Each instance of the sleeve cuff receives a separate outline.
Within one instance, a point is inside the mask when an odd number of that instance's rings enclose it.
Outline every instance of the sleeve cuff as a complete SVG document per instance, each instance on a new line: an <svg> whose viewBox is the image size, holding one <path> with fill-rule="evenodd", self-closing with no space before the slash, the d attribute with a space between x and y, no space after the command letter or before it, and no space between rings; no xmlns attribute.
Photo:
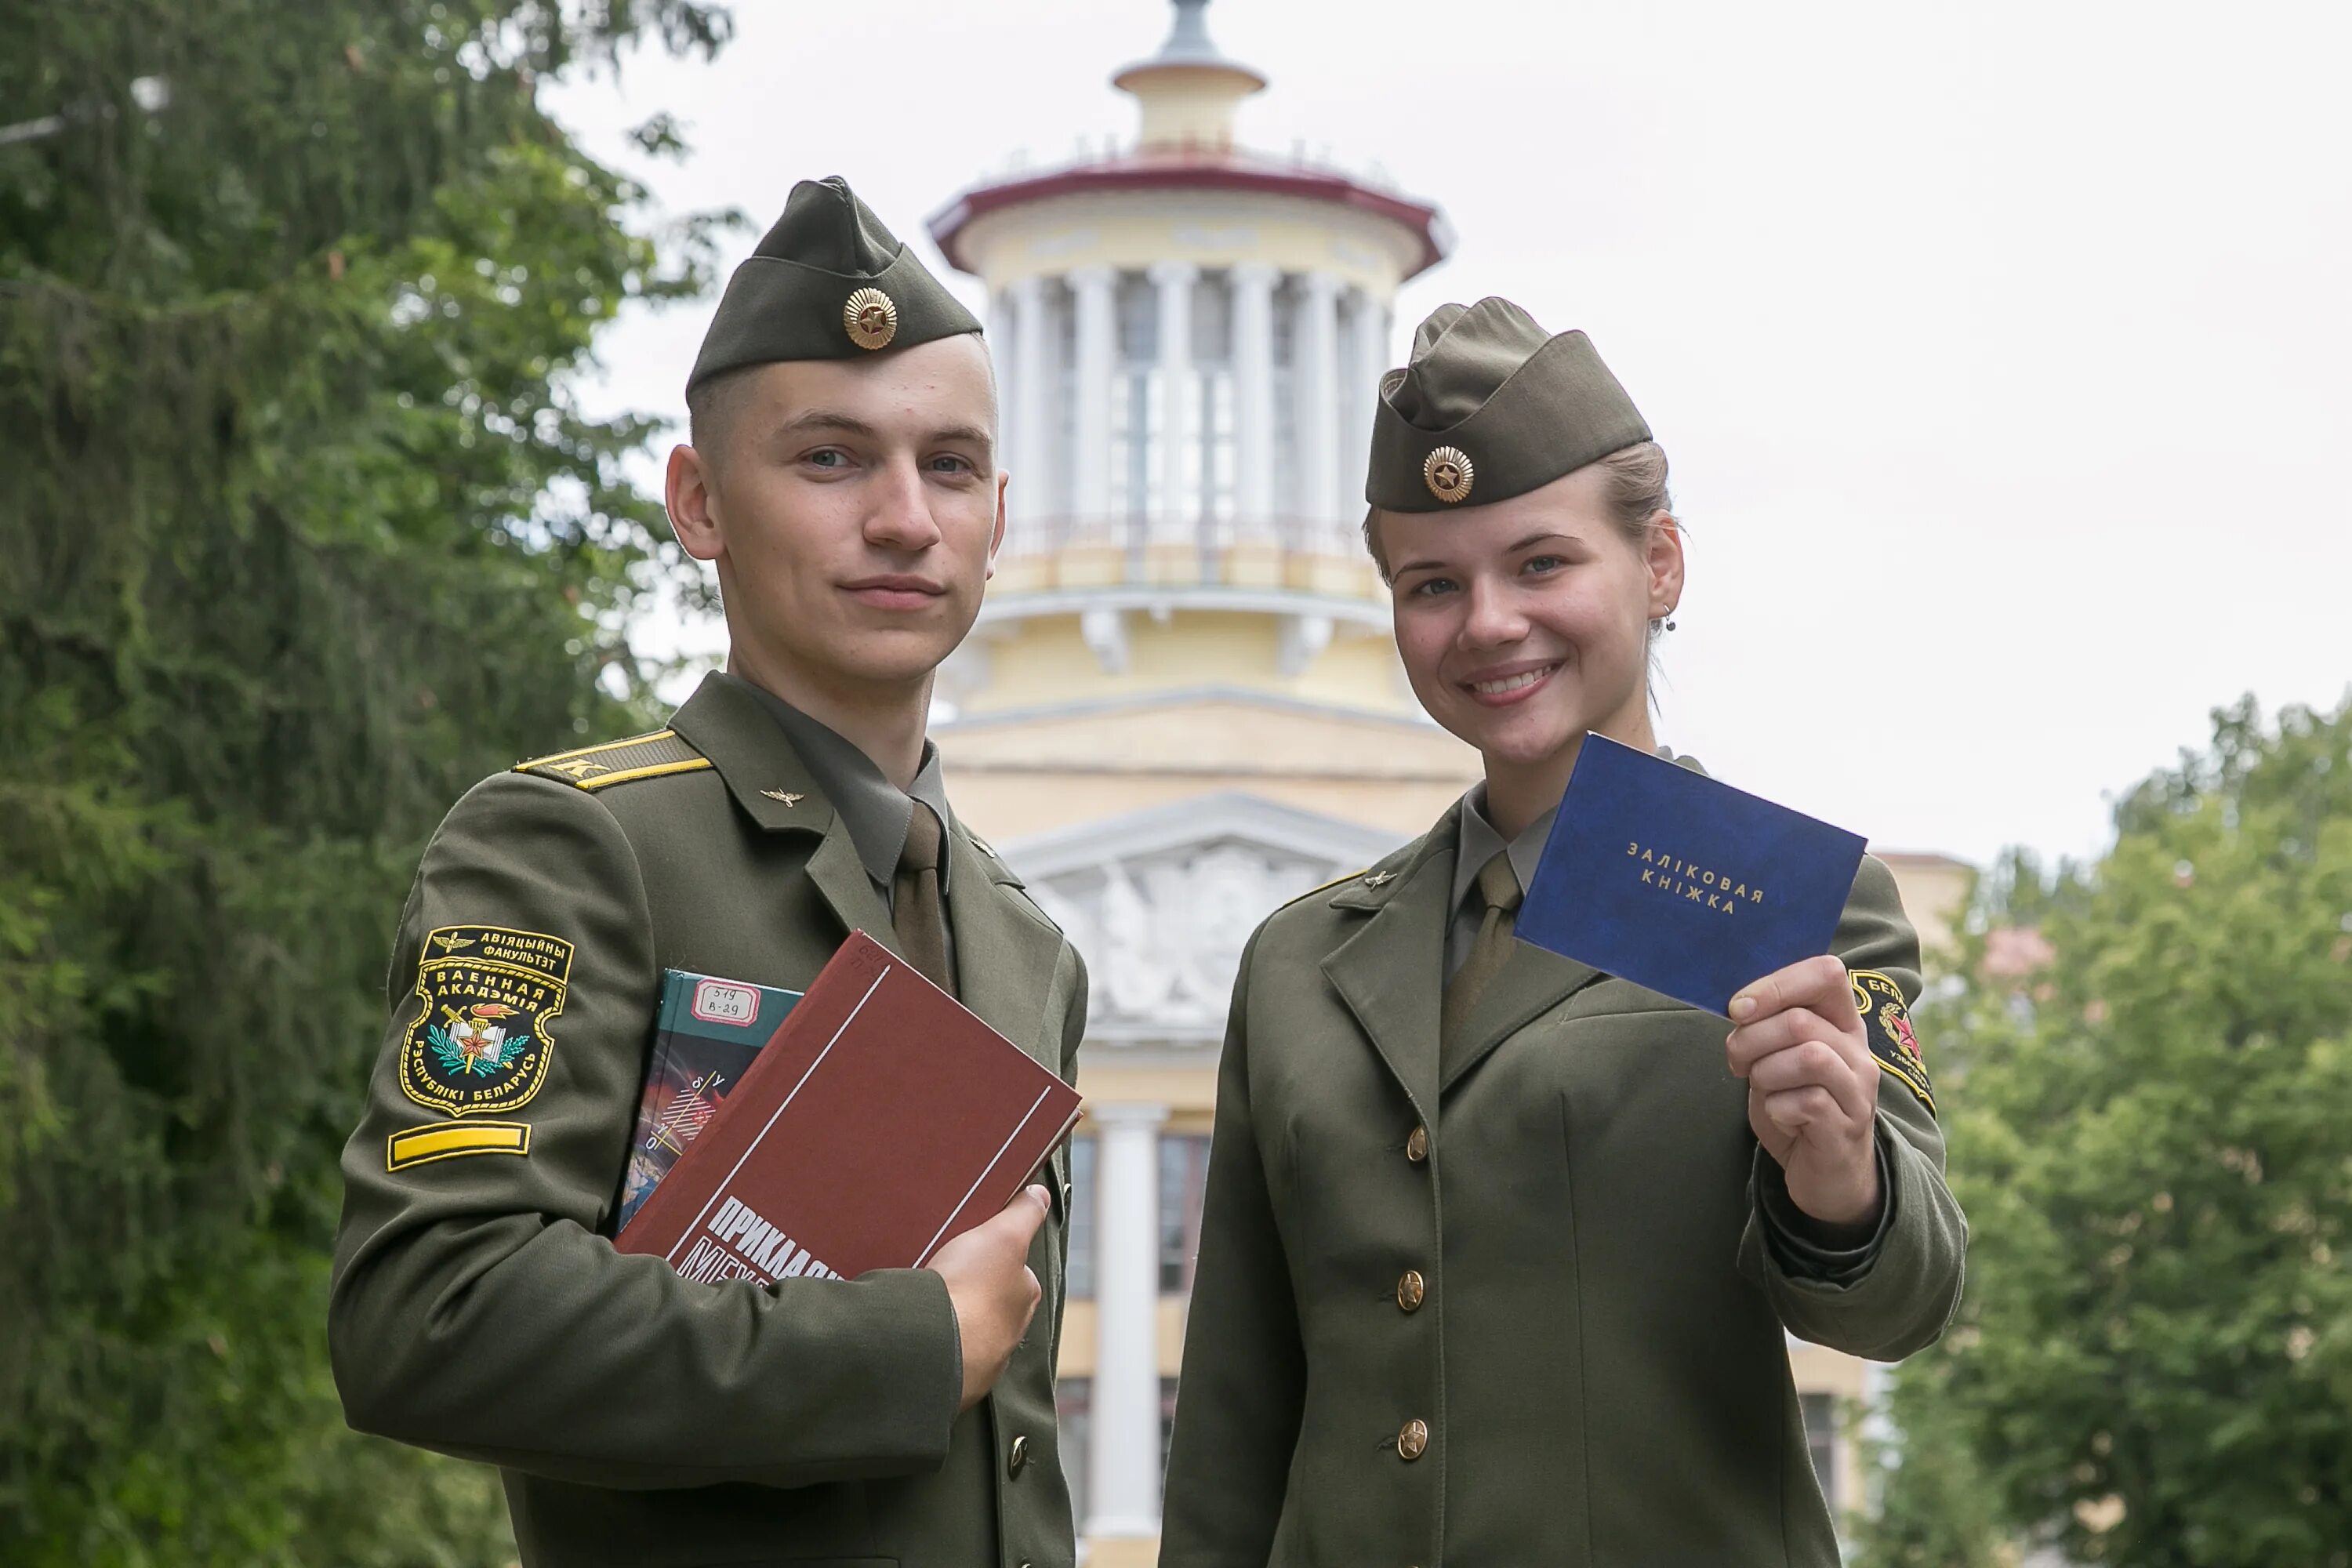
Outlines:
<svg viewBox="0 0 2352 1568"><path fill-rule="evenodd" d="M1774 1262L1789 1277L1838 1287L1850 1286L1868 1274L1894 1226L1897 1197L1885 1142L1887 1132L1882 1121L1874 1131L1874 1152L1882 1199L1878 1220L1871 1235L1857 1246L1836 1246L1823 1239L1823 1226L1798 1207L1786 1190L1785 1176L1778 1162L1759 1146L1755 1155L1755 1186L1762 1232Z"/></svg>

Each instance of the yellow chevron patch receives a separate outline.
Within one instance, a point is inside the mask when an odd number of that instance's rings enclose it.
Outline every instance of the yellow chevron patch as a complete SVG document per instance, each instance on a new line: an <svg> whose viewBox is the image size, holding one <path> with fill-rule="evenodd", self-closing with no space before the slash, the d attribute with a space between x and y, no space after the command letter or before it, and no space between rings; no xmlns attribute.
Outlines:
<svg viewBox="0 0 2352 1568"><path fill-rule="evenodd" d="M528 1124L479 1122L430 1125L394 1133L387 1140L386 1171L390 1173L436 1161L473 1154L500 1153L527 1156L532 1131Z"/></svg>

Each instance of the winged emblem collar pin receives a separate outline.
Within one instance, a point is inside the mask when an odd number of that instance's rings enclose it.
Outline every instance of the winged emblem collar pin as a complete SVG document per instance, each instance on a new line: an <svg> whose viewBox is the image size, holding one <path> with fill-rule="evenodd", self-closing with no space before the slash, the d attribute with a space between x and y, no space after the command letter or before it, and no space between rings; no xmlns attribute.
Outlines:
<svg viewBox="0 0 2352 1568"><path fill-rule="evenodd" d="M803 794L787 792L772 789L764 789L760 792L767 797L777 800L788 807L795 806L805 797Z"/></svg>

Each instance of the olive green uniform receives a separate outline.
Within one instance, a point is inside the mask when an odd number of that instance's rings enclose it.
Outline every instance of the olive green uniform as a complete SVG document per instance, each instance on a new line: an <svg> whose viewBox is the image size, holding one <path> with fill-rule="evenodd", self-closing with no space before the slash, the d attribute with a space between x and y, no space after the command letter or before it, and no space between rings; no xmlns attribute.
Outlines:
<svg viewBox="0 0 2352 1568"><path fill-rule="evenodd" d="M922 902L898 909L966 1006L1058 1075L1072 1079L1087 1003L1079 957L988 849L952 820L931 748L908 792L897 791L850 742L770 694L728 676L711 676L663 731L530 762L477 786L451 811L427 849L402 920L389 981L391 1014L362 1123L350 1144L329 1321L334 1372L353 1426L501 1467L525 1565L900 1563L911 1568L1071 1564L1076 1546L1053 1405L1069 1197L1064 1152L1053 1157L1053 1206L1029 1253L1045 1298L991 1395L963 1414L960 1329L942 1278L930 1270L886 1270L846 1280L688 1283L654 1258L618 1255L606 1238L623 1185L663 969L803 990L854 929L904 952L891 902L902 885ZM981 330L976 321L838 178L796 184L782 215L732 276L688 378L688 405L725 377L777 361L855 360Z"/></svg>
<svg viewBox="0 0 2352 1568"><path fill-rule="evenodd" d="M605 1238L627 1159L660 972L667 967L802 989L852 928L893 944L891 915L848 828L757 691L712 676L661 734L539 761L482 783L454 808L427 849L401 924L389 985L392 1014L363 1121L350 1145L330 1324L335 1372L354 1426L502 1467L525 1564L836 1563L1069 1564L1074 1525L1055 1442L1052 1382L1061 1317L1066 1197L1057 1154L1053 1214L1030 1252L1045 1300L994 1394L962 1416L957 1324L940 1276L927 1270L882 1271L851 1281L688 1284L656 1258L616 1254ZM446 933L481 952L532 936L569 951L563 983L539 1014L546 1072L521 1100L453 1118L409 1095L420 974ZM1079 957L988 850L950 822L948 907L965 1005L1065 1079L1072 1076L1087 1005ZM523 1151L466 1141L509 1125L528 1129Z"/></svg>
<svg viewBox="0 0 2352 1568"><path fill-rule="evenodd" d="M1168 1482L1161 1562L1171 1568L1307 1563L1834 1565L1838 1552L1809 1455L1781 1331L1875 1360L1904 1356L1937 1337L1959 1298L1966 1225L1942 1178L1943 1143L1928 1104L1906 1083L1882 1084L1877 1131L1888 1208L1866 1270L1832 1285L1778 1239L1765 1209L1788 1205L1777 1164L1760 1152L1747 1121L1747 1088L1725 1065L1725 1021L1523 942L1476 1005L1461 1057L1441 1080L1438 1003L1460 825L1453 813L1432 832L1365 874L1289 905L1264 923L1245 952L1221 1067L1212 1155ZM1916 996L1918 949L1885 866L1866 860L1832 947L1851 968L1883 973Z"/></svg>
<svg viewBox="0 0 2352 1568"><path fill-rule="evenodd" d="M1748 1122L1748 1085L1727 1070L1727 1021L1530 944L1493 944L1509 881L1481 870L1506 860L1525 885L1549 818L1506 844L1473 796L1380 866L1278 910L1245 947L1226 1036L1168 1481L1160 1561L1168 1568L1302 1568L1307 1565L1831 1568L1839 1559L1791 1380L1786 1333L1876 1360L1900 1358L1940 1334L1960 1297L1967 1226L1942 1175L1944 1147L1905 1008L1919 990L1918 944L1885 866L1865 858L1832 946L1849 968L1881 1079L1874 1142L1885 1201L1874 1229L1856 1239L1803 1216ZM1441 306L1418 330L1411 364L1382 378L1366 491L1374 511L1432 512L1517 497L1649 437L1648 427L1581 333L1549 334L1508 300ZM1460 1018L1440 1047L1449 976Z"/></svg>

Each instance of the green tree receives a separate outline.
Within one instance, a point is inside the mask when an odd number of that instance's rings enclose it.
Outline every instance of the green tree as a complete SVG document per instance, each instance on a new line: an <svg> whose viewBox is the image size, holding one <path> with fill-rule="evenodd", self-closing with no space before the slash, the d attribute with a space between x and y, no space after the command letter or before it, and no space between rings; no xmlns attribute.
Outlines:
<svg viewBox="0 0 2352 1568"><path fill-rule="evenodd" d="M610 65L639 36L706 54L725 41L724 15L691 0L0 0L0 121L42 122L0 149L0 1559L29 1564L449 1564L505 1562L512 1551L488 1473L353 1436L343 1426L324 1363L324 1279L340 1189L335 1163L377 1041L389 935L423 839L449 801L484 773L646 717L645 671L618 631L634 597L673 564L655 506L620 471L649 423L585 418L567 387L602 326L627 301L693 295L708 282L707 229L693 223L661 249L632 223L640 193L581 153L539 107L537 83Z"/></svg>
<svg viewBox="0 0 2352 1568"><path fill-rule="evenodd" d="M2352 1564L2352 700L2329 716L2291 708L2269 729L2250 700L2215 716L2212 747L2144 782L2117 806L2116 845L2097 865L1992 888L1990 926L2023 909L2050 943L2050 962L2028 976L1986 974L1980 935L1954 1043L1965 1075L1948 1096L1953 1178L1973 1223L1969 1289L1953 1333L1898 1373L1892 1414L1905 1433L1900 1464L1885 1473L1886 1511L1864 1534L1865 1562L1956 1568L1990 1561L1992 1506L2011 1538L2051 1542L2076 1560L2157 1568Z"/></svg>

